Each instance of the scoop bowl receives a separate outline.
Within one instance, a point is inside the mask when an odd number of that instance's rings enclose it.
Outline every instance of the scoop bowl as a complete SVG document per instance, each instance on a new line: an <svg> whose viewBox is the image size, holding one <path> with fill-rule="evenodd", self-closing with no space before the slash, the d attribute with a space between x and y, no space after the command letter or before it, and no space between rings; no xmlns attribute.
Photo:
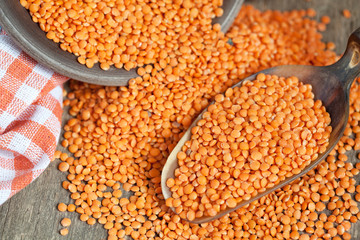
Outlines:
<svg viewBox="0 0 360 240"><path fill-rule="evenodd" d="M317 159L313 161L299 173L288 178L271 188L266 189L265 191L248 200L240 202L235 208L228 208L220 212L215 216L206 216L190 221L193 223L200 224L214 220L251 203L256 200L284 186L301 177L320 163L330 152L337 144L344 132L347 123L349 112L349 93L351 84L360 72L360 28L353 32L350 36L346 50L341 59L332 65L320 67L316 66L290 65L276 67L264 70L248 77L231 87L240 87L245 81L253 81L260 72L266 75L275 75L283 77L287 77L296 76L302 83L312 85L312 89L316 100L321 100L331 118L331 122L332 132L329 139L329 144L325 152L319 155ZM166 185L167 178L175 178L174 173L175 169L178 168L177 154L185 143L186 141L190 140L191 134L191 130L202 117L203 113L208 109L205 109L192 124L172 151L162 171L161 182L162 190L165 200L172 196L170 189Z"/></svg>

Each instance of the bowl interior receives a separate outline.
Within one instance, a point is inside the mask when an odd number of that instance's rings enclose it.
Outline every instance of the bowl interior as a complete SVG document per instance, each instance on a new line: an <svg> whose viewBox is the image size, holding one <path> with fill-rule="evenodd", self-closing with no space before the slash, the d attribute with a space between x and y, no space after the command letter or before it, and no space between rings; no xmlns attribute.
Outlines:
<svg viewBox="0 0 360 240"><path fill-rule="evenodd" d="M0 0L0 24L20 47L29 55L40 63L50 68L56 72L65 76L82 81L95 84L121 86L127 85L128 80L138 76L135 70L127 71L123 69L118 69L112 67L107 71L100 70L99 63L90 69L83 65L78 63L75 55L61 50L58 44L46 38L46 34L40 28L38 24L33 22L30 15L26 9L22 7L19 0ZM232 22L236 16L242 4L243 0L226 0L223 5L224 15L214 21L220 23L225 31L229 28Z"/></svg>

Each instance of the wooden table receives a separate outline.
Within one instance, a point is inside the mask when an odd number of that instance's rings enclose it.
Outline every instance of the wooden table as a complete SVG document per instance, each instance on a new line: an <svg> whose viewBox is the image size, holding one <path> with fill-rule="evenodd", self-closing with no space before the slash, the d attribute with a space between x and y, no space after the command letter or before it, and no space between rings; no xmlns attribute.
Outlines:
<svg viewBox="0 0 360 240"><path fill-rule="evenodd" d="M81 239L106 239L107 233L100 224L90 226L80 221L78 213L62 213L58 211L56 207L59 202L69 202L69 193L61 187L61 182L66 179L66 174L57 170L58 161L54 161L38 179L5 203L0 208L0 239L13 240L17 240L22 239L27 240L34 239L38 240L42 239L46 240L57 239L70 239L74 240ZM317 10L318 16L329 15L332 19L324 36L325 41L334 41L338 47L336 52L340 53L345 49L347 38L351 32L360 26L360 0L250 0L246 2L252 4L261 9L275 9L284 10L313 8ZM72 223L69 229L69 235L63 238L59 233L61 227L59 222L63 217L68 217L72 219ZM352 226L351 233L354 239L360 239L360 222ZM342 12L345 8L350 9L352 16L350 20L343 17ZM63 119L67 119L68 115L64 112Z"/></svg>

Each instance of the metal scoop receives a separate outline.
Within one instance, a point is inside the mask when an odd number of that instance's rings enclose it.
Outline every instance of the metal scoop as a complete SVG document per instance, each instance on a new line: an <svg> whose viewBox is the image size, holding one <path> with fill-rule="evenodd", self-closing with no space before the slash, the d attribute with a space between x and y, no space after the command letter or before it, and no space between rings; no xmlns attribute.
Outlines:
<svg viewBox="0 0 360 240"><path fill-rule="evenodd" d="M304 169L300 173L288 178L276 185L248 200L240 202L235 208L228 208L220 212L216 215L212 217L208 216L197 218L190 222L199 224L211 221L221 217L246 205L286 185L302 176L321 162L330 152L336 145L342 136L347 123L349 112L349 93L351 84L360 72L360 27L352 33L348 41L347 49L341 59L332 65L323 67L295 65L280 66L264 70L248 77L232 87L239 87L245 81L253 81L259 73L263 73L267 75L275 75L285 77L297 76L302 83L311 85L316 99L320 99L330 115L331 119L332 132L330 135L329 144L325 152L319 155L317 159L312 162ZM186 141L190 140L191 134L191 130L202 117L202 114L208 109L205 109L192 124L178 143L168 158L162 172L161 180L162 192L165 199L171 198L172 193L166 185L167 178L175 178L174 172L178 165L177 155Z"/></svg>

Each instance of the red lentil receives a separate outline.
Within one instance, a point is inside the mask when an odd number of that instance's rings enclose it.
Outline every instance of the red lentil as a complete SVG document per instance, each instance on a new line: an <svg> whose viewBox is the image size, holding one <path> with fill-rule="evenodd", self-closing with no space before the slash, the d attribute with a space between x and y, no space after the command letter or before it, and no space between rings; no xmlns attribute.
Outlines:
<svg viewBox="0 0 360 240"><path fill-rule="evenodd" d="M63 227L67 227L71 225L71 219L67 218L64 218L61 220L61 224Z"/></svg>
<svg viewBox="0 0 360 240"><path fill-rule="evenodd" d="M66 236L68 233L68 229L66 228L64 228L60 230L60 234L64 236Z"/></svg>
<svg viewBox="0 0 360 240"><path fill-rule="evenodd" d="M349 19L350 17L351 19L351 13L348 9L344 9L342 12L344 17Z"/></svg>

